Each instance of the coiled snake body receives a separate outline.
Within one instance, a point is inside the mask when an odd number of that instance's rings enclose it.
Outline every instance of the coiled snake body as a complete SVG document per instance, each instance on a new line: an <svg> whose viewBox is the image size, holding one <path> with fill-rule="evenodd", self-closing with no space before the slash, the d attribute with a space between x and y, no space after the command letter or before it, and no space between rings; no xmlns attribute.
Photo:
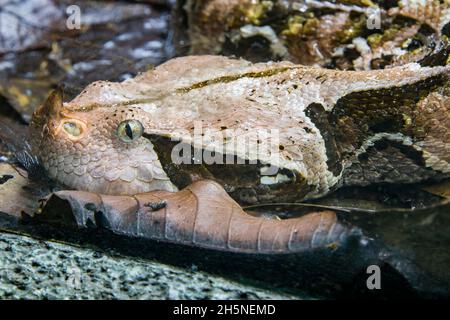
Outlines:
<svg viewBox="0 0 450 320"><path fill-rule="evenodd" d="M450 171L449 154L448 88L449 66L423 67L415 64L379 71L355 72L336 71L298 66L287 62L258 64L216 56L192 56L173 60L134 79L119 83L95 82L70 103L63 103L56 92L35 114L32 124L36 134L35 150L52 177L71 188L106 194L129 195L156 190L176 191L199 179L212 179L220 183L239 202L296 201L325 194L337 186L347 183L365 184L379 182L411 183L426 179L447 176ZM207 151L218 160L196 162L192 159L199 149L204 157ZM388 174L373 176L364 172L380 172L384 166L392 169ZM184 159L181 163L172 157L176 151ZM264 144L263 139L271 140L266 149L258 147ZM219 160L229 157L233 161L222 164ZM374 163L370 156L379 157ZM211 132L222 135L218 139ZM190 149L181 151L186 144Z"/></svg>
<svg viewBox="0 0 450 320"><path fill-rule="evenodd" d="M343 185L366 185L374 183L414 183L426 180L447 178L450 173L450 104L448 51L439 65L412 63L383 70L363 71L338 71L297 65L289 62L251 63L247 61L216 56L191 56L174 59L133 79L118 83L101 81L93 83L71 102L63 103L61 91L55 91L35 113L30 128L34 151L52 178L69 188L84 191L80 193L65 192L62 196L73 201L78 195L90 199L89 203L111 214L122 214L122 218L135 226L132 233L141 237L143 225L147 226L147 237L226 250L268 252L286 252L305 249L334 241L344 231L336 227L336 217L330 213L319 213L307 218L267 222L245 215L234 201L226 211L216 198L210 197L207 204L190 196L202 194L197 181L206 179L216 181L209 189L217 193L221 185L238 203L262 203L284 201L295 201L322 196ZM182 206L150 208L145 205L144 197L155 199L174 198L182 202L197 201L196 210L181 210ZM184 193L169 194L186 187ZM160 190L152 195L145 192Z"/></svg>

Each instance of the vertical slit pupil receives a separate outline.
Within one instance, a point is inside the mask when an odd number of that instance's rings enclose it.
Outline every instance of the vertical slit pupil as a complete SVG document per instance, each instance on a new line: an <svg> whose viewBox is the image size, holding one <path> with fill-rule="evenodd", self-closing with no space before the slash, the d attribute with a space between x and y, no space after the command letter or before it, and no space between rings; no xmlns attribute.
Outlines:
<svg viewBox="0 0 450 320"><path fill-rule="evenodd" d="M127 123L125 127L125 132L128 137L132 140L133 140L133 132L131 127L130 124Z"/></svg>

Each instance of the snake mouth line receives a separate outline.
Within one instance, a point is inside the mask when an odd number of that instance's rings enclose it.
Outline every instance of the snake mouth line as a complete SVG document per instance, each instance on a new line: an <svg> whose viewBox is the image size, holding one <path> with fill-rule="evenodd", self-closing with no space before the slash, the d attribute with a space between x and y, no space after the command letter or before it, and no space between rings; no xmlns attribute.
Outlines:
<svg viewBox="0 0 450 320"><path fill-rule="evenodd" d="M166 148L170 148L171 160L173 164L194 164L221 165L258 164L258 160L264 160L268 163L279 163L283 162L283 152L285 148L280 142L280 133L279 129L262 129L244 133L243 130L223 129L217 129L213 130L208 128L204 131L203 124L199 121L194 122L193 130L186 130L184 129L172 130L168 133L148 130L143 132L143 137L153 143L156 140L162 141ZM263 175L272 175L277 173L272 169L265 169Z"/></svg>

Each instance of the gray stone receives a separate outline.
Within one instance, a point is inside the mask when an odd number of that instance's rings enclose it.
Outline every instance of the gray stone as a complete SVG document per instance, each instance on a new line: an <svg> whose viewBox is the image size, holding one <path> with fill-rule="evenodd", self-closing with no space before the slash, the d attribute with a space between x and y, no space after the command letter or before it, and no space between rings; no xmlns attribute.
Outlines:
<svg viewBox="0 0 450 320"><path fill-rule="evenodd" d="M0 299L243 299L299 299L290 295L273 293L253 287L226 280L203 272L195 271L195 267L190 269L177 268L155 262L104 253L87 248L81 248L51 241L40 241L29 237L6 233L0 233Z"/></svg>

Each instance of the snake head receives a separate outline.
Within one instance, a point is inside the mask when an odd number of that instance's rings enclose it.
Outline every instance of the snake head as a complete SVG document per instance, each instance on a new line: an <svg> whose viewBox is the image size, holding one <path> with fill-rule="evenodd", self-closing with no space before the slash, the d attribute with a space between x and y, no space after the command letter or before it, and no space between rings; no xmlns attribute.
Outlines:
<svg viewBox="0 0 450 320"><path fill-rule="evenodd" d="M67 188L113 195L130 195L155 190L175 191L176 189L172 184L162 168L151 142L142 136L144 129L144 123L150 123L139 110L128 107L105 105L98 105L86 107L75 100L64 103L62 88L58 88L50 94L46 101L34 113L30 126L30 131L33 153L38 156L43 166L47 171L50 177Z"/></svg>

